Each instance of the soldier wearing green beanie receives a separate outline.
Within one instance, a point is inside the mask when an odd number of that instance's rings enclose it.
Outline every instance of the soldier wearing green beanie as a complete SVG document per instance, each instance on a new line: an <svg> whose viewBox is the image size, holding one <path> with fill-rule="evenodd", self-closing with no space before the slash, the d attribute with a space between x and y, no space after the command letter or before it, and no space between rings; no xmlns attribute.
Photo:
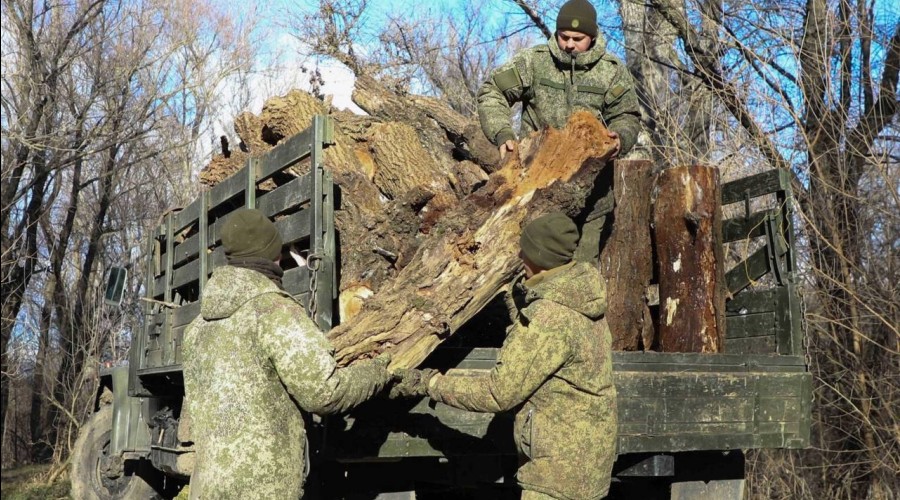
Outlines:
<svg viewBox="0 0 900 500"><path fill-rule="evenodd" d="M640 127L638 102L634 84L627 69L621 60L606 51L606 43L598 28L596 10L587 0L569 0L560 8L556 21L556 32L547 42L520 52L493 72L481 88L477 96L479 116L483 130L488 139L498 146L502 157L514 149L516 138L511 119L511 106L519 101L523 106L521 124L519 134L523 135L549 126L559 129L563 127L572 113L577 110L586 110L594 113L610 129L610 137L619 141L619 149L613 155L625 155L635 144Z"/></svg>
<svg viewBox="0 0 900 500"><path fill-rule="evenodd" d="M282 268L278 265L283 241L275 226L260 210L238 209L225 218L220 234L228 265L216 268L203 291L199 316L185 330L182 350L187 414L192 418L192 438L196 447L195 464L190 485L190 498L229 498L254 499L301 498L309 456L303 415L345 412L381 391L391 380L386 358L363 362L339 369L333 356L333 347L295 299L281 289Z"/></svg>
<svg viewBox="0 0 900 500"><path fill-rule="evenodd" d="M479 91L477 98L479 119L485 136L499 148L501 158L517 148L517 138L546 127L563 128L574 111L583 110L593 113L609 130L608 136L618 141L618 149L611 153L611 158L622 157L630 151L636 142L641 127L639 106L634 82L624 63L606 50L606 42L598 28L596 11L588 0L570 0L563 4L557 15L554 35L546 42L515 54L510 60L492 72ZM575 260L597 263L603 237L611 230L611 214L614 203L612 192L612 167L607 167L598 176L591 196L592 204L577 220L582 232L582 241ZM512 107L516 102L523 105L518 133L513 129Z"/></svg>
<svg viewBox="0 0 900 500"><path fill-rule="evenodd" d="M225 220L221 233L222 244L227 257L232 258L261 258L271 261L278 261L281 255L282 240L275 225L261 212L255 209L241 208L231 213Z"/></svg>
<svg viewBox="0 0 900 500"><path fill-rule="evenodd" d="M607 495L616 454L617 413L616 394L612 379L611 335L604 317L606 306L605 285L594 265L572 260L578 241L578 232L574 222L562 213L552 213L537 218L523 228L520 242L526 280L518 286L512 309L513 321L493 370L480 376L446 376L429 369L401 371L394 396L427 397L451 406L471 411L496 413L516 409L514 439L520 455L520 466L516 475L524 499L598 499Z"/></svg>

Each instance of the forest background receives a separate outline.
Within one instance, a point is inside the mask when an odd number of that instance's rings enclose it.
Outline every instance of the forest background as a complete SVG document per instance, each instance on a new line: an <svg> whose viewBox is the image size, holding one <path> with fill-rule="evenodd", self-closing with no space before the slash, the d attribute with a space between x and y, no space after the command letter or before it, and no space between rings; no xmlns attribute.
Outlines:
<svg viewBox="0 0 900 500"><path fill-rule="evenodd" d="M360 111L348 100L356 75L373 76L393 92L432 95L467 117L475 113L475 94L490 70L521 49L541 42L551 35L560 1L514 0L449 0L431 3L381 0L316 0L257 3L214 0L2 0L2 199L0 215L0 277L2 281L2 467L50 462L51 476L63 471L78 429L90 412L88 401L100 365L124 360L132 332L140 323L141 241L167 208L182 206L200 191L197 175L224 136L237 145L232 120L243 110L258 112L264 99L300 87L338 106ZM810 369L814 375L813 446L803 451L759 451L748 455L748 471L753 498L891 498L900 488L900 165L898 78L900 62L900 6L890 0L594 0L609 50L623 59L638 85L645 131L639 142L661 166L698 162L717 166L724 181L773 168L792 170L799 204L796 222ZM129 295L121 311L101 306L105 271L116 264L130 267Z"/></svg>

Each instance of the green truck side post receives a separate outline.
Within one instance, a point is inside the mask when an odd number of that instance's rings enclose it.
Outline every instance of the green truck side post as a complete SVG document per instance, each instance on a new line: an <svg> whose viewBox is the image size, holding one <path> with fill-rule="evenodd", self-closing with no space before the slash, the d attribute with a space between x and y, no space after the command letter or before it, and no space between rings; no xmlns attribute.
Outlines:
<svg viewBox="0 0 900 500"><path fill-rule="evenodd" d="M613 358L619 401L618 455L611 494L680 498L743 498L743 450L766 448L798 449L810 445L811 377L807 368L797 285L792 222L793 206L789 172L773 170L722 185L722 204L739 206L740 215L723 221L724 242L751 239L755 252L725 274L728 290L725 354L615 352ZM211 272L226 261L218 242L219 224L230 211L248 205L275 217L285 242L300 248L310 265L285 269L284 287L304 304L310 316L325 330L337 324L338 254L334 218L339 193L323 160L323 149L334 143L331 118L315 117L310 128L285 141L264 156L248 160L244 168L179 211L167 213L148 241L142 328L134 333L128 365L104 371L93 417L83 428L73 456L73 491L86 498L145 498L149 492L172 493L172 485L188 480L192 464L189 416L182 415L181 338L186 325L198 314L201 294ZM509 416L472 413L424 401L391 401L380 397L346 416L314 421L311 430L313 473L307 482L308 498L337 498L362 494L384 498L411 498L415 494L450 492L455 496L515 497L515 457ZM482 370L493 367L498 346L477 336L463 335L434 352L424 365L442 369ZM257 184L302 161L309 165L308 173L268 192L258 191Z"/></svg>

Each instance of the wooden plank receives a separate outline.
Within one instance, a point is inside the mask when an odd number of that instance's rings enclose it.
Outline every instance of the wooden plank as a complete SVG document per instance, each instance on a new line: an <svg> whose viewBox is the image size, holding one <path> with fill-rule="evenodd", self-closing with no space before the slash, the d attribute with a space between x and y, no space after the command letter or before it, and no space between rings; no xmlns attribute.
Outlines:
<svg viewBox="0 0 900 500"><path fill-rule="evenodd" d="M682 435L691 435L698 434L726 436L762 432L772 433L781 432L797 434L801 428L799 422L769 422L757 424L747 421L742 422L657 422L649 429L643 424L620 423L618 427L620 435L645 436L659 437L667 435L677 439ZM670 450L674 451L685 451L683 450Z"/></svg>
<svg viewBox="0 0 900 500"><path fill-rule="evenodd" d="M202 196L197 198L186 207L176 214L174 220L174 230L177 234L189 226L197 224L200 214L202 202Z"/></svg>
<svg viewBox="0 0 900 500"><path fill-rule="evenodd" d="M777 351L777 343L775 335L768 335L770 336L729 339L726 339L726 348L727 352L743 354L775 354Z"/></svg>
<svg viewBox="0 0 900 500"><path fill-rule="evenodd" d="M653 436L641 435L620 435L618 439L618 453L680 452L685 451L716 450L770 448L803 448L809 444L798 441L799 435L788 432L775 432L768 434L741 433L719 434L693 433L689 434Z"/></svg>
<svg viewBox="0 0 900 500"><path fill-rule="evenodd" d="M199 301L176 308L173 314L173 326L177 328L185 325L189 323L199 314L201 303L202 302Z"/></svg>
<svg viewBox="0 0 900 500"><path fill-rule="evenodd" d="M308 175L304 175L289 182L279 187L273 191L261 195L257 200L257 208L267 216L270 217L290 209L294 209L302 205L307 204L310 200L310 180Z"/></svg>
<svg viewBox="0 0 900 500"><path fill-rule="evenodd" d="M174 265L174 259L173 250L174 246L173 235L172 215L170 212L166 217L165 227L166 225L165 248L165 269L163 277L166 281L165 283L164 296L163 300L167 302L172 302L172 281L171 281Z"/></svg>
<svg viewBox="0 0 900 500"><path fill-rule="evenodd" d="M780 217L780 209L772 209L753 213L749 218L743 217L738 217L730 219L724 221L722 229L723 233L723 243L765 236L765 222L768 217Z"/></svg>
<svg viewBox="0 0 900 500"><path fill-rule="evenodd" d="M800 373L726 373L634 372L618 372L614 373L616 389L622 397L663 398L689 398L736 397L740 396L753 397L758 393L763 393L768 397L797 397L800 390L800 381L804 375Z"/></svg>
<svg viewBox="0 0 900 500"><path fill-rule="evenodd" d="M195 259L173 271L172 288L178 288L186 284L199 280L200 264L199 260Z"/></svg>
<svg viewBox="0 0 900 500"><path fill-rule="evenodd" d="M172 329L172 334L165 362L166 365L180 365L182 361L181 355L184 332L190 324L186 324Z"/></svg>
<svg viewBox="0 0 900 500"><path fill-rule="evenodd" d="M671 366L681 366L685 372L704 366L711 366L722 372L735 371L747 371L748 368L770 366L782 367L789 366L805 366L804 358L797 356L751 356L727 354L673 353L645 352L612 352L614 368L619 371L623 365L640 366L639 371L672 371L657 368Z"/></svg>
<svg viewBox="0 0 900 500"><path fill-rule="evenodd" d="M287 217L275 221L275 225L282 237L282 241L286 245L309 238L311 228L310 223L310 214L308 209L304 209Z"/></svg>
<svg viewBox="0 0 900 500"><path fill-rule="evenodd" d="M727 272L725 277L728 291L732 294L736 294L766 274L771 270L767 246L763 246L746 259Z"/></svg>
<svg viewBox="0 0 900 500"><path fill-rule="evenodd" d="M250 156L246 161L244 169L246 170L245 181L245 196L244 205L248 208L256 208L256 195L258 176L257 174L259 162L258 157Z"/></svg>
<svg viewBox="0 0 900 500"><path fill-rule="evenodd" d="M777 353L785 355L803 355L802 337L803 333L802 326L802 313L800 309L800 303L801 299L793 283L789 281L783 287L779 287L776 292L776 324L775 333L777 341Z"/></svg>
<svg viewBox="0 0 900 500"><path fill-rule="evenodd" d="M786 178L785 172L778 169L773 169L755 175L743 178L727 183L722 186L722 204L724 205L745 200L745 196L752 198L780 191L790 186L790 182L789 173Z"/></svg>
<svg viewBox="0 0 900 500"><path fill-rule="evenodd" d="M174 266L178 267L179 266L186 261L197 257L199 253L200 243L200 234L195 234L181 243L177 244L174 248Z"/></svg>
<svg viewBox="0 0 900 500"><path fill-rule="evenodd" d="M263 180L271 176L277 172L294 164L304 159L310 155L313 145L314 125L300 133L288 138L265 154L260 161L259 170L259 180Z"/></svg>
<svg viewBox="0 0 900 500"><path fill-rule="evenodd" d="M227 259L225 255L224 249L221 247L217 247L212 253L209 258L209 267L211 274L217 268L223 266L227 264Z"/></svg>
<svg viewBox="0 0 900 500"><path fill-rule="evenodd" d="M309 271L306 266L292 269L285 272L282 281L284 289L292 295L299 295L309 291Z"/></svg>
<svg viewBox="0 0 900 500"><path fill-rule="evenodd" d="M751 337L774 337L776 326L776 316L775 312L760 313L730 316L726 318L727 328L726 343L728 340L741 339Z"/></svg>
<svg viewBox="0 0 900 500"><path fill-rule="evenodd" d="M246 187L248 170L247 172L246 166L236 173L215 186L209 192L209 210L215 209L224 202L229 200L242 193Z"/></svg>
<svg viewBox="0 0 900 500"><path fill-rule="evenodd" d="M200 261L200 278L199 285L201 296L205 289L208 276L209 276L208 263L209 256L208 253L209 246L208 239L209 234L208 213L208 193L205 192L200 194L201 206L201 210L199 218L199 248L202 249L198 257Z"/></svg>
<svg viewBox="0 0 900 500"><path fill-rule="evenodd" d="M728 426L749 425L754 419L753 398L721 398L718 402L710 398L686 398L682 401L664 400L659 401L660 406L641 414L639 404L647 402L642 398L630 401L626 398L618 402L630 411L619 410L619 418L620 430L624 426L632 433L665 433L677 425L691 433L691 425L695 431L705 428L712 430L717 426L724 428ZM735 427L729 432L740 432L744 429Z"/></svg>
<svg viewBox="0 0 900 500"><path fill-rule="evenodd" d="M729 316L770 312L776 311L776 297L778 290L773 288L762 290L746 290L739 293L726 303L726 314Z"/></svg>
<svg viewBox="0 0 900 500"><path fill-rule="evenodd" d="M157 300L164 300L165 288L166 283L166 279L165 275L161 275L153 280L150 298Z"/></svg>

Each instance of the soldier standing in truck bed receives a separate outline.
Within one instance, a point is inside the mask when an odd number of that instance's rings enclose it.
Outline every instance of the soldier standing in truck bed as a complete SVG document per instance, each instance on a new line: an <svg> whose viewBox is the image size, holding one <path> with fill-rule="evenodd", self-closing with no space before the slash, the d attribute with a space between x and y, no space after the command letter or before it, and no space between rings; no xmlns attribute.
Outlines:
<svg viewBox="0 0 900 500"><path fill-rule="evenodd" d="M617 58L606 51L606 43L597 25L595 8L586 0L570 0L561 7L557 18L555 35L545 43L519 52L509 61L495 70L481 88L477 97L479 117L485 136L499 148L501 158L516 148L516 138L511 119L511 105L522 102L521 135L548 127L563 128L573 112L580 110L590 111L609 128L609 136L619 143L611 157L621 157L630 151L636 142L641 125L638 101L633 81L625 65ZM610 230L608 216L612 211L612 168L607 167L599 176L591 200L594 208L582 217L582 242L576 254L577 261L596 262L599 257L601 233Z"/></svg>
<svg viewBox="0 0 900 500"><path fill-rule="evenodd" d="M612 380L611 335L603 315L606 308L605 288L596 268L590 264L572 261L579 237L573 221L560 212L538 217L525 227L521 236L521 255L526 269L524 285L518 287L513 308L514 321L499 353L496 365L488 374L477 376L443 376L432 370L400 370L397 375L400 380L392 390L392 396L428 396L434 400L465 410L496 413L518 408L515 419L514 438L521 458L517 479L523 490L522 498L532 500L547 498L574 499L598 499L608 494L612 466L615 460L617 424L616 393Z"/></svg>
<svg viewBox="0 0 900 500"><path fill-rule="evenodd" d="M302 495L309 454L302 413L331 414L348 410L382 390L392 377L386 370L386 360L364 362L340 369L336 367L331 345L297 302L281 288L282 270L278 263L283 242L273 223L257 210L240 209L227 217L220 236L229 264L215 270L204 291L200 314L185 331L183 348L186 401L192 420L196 459L190 486L190 498L217 499L297 499Z"/></svg>

